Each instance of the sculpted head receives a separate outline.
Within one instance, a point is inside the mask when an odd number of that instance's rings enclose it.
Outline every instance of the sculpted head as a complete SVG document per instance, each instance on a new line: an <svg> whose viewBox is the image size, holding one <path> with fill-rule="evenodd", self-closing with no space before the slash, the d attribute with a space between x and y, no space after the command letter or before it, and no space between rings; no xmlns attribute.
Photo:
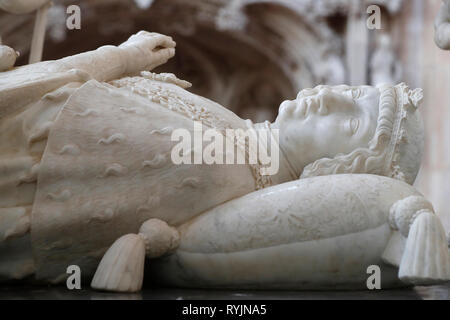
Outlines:
<svg viewBox="0 0 450 320"><path fill-rule="evenodd" d="M377 87L365 86L356 87L342 86L321 86L301 91L295 100L283 102L274 125L280 129L280 144L294 170L301 173L301 178L323 175L345 173L365 173L382 175L397 178L412 184L419 170L423 147L423 124L417 108L422 97L421 90L410 90L404 83L397 86L386 85Z"/></svg>

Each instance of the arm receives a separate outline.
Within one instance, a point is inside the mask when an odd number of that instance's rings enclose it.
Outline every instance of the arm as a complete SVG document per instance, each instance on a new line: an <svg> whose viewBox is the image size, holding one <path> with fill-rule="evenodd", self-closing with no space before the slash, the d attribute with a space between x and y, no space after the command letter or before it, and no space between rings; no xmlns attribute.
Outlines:
<svg viewBox="0 0 450 320"><path fill-rule="evenodd" d="M56 61L57 65L55 66L60 72L75 69L85 72L98 81L108 81L120 78L125 76L138 74L142 71L148 71L166 62L175 55L175 43L170 37L155 33L140 31L118 47L112 46L105 46L101 47L96 50L75 55Z"/></svg>
<svg viewBox="0 0 450 320"><path fill-rule="evenodd" d="M96 50L79 54L54 61L46 61L21 67L8 71L0 73L0 119L39 99L44 95L71 82L79 82L83 83L93 78L99 81L108 81L129 75L133 75L145 70L150 70L164 63L175 54L175 42L169 37L155 33L142 31L130 37L127 41L118 47L112 46L104 46ZM3 54L0 58L0 65L11 66L11 62L4 60Z"/></svg>

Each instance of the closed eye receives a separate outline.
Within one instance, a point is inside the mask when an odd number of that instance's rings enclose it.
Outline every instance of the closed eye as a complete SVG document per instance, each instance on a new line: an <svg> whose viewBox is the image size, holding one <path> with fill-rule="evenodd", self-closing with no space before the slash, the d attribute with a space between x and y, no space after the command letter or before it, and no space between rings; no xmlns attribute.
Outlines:
<svg viewBox="0 0 450 320"><path fill-rule="evenodd" d="M361 97L362 91L363 90L357 89L353 89L351 93L352 93L352 97L353 99L357 99Z"/></svg>
<svg viewBox="0 0 450 320"><path fill-rule="evenodd" d="M353 89L352 89L344 91L344 93L345 95L353 100L355 100L361 97L362 93L361 89L355 88Z"/></svg>
<svg viewBox="0 0 450 320"><path fill-rule="evenodd" d="M353 119L349 119L346 123L346 131L351 135L352 135L356 134L358 130L360 125L360 121L358 119L352 118Z"/></svg>

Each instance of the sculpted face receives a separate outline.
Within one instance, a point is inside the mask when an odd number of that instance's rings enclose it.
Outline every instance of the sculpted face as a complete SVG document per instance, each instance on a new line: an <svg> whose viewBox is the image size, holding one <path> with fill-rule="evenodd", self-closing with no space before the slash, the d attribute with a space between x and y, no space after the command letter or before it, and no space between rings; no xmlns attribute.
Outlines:
<svg viewBox="0 0 450 320"><path fill-rule="evenodd" d="M348 153L360 147L367 147L375 132L378 117L380 93L377 88L366 86L357 87L339 86L334 87L320 86L313 89L307 89L300 92L295 100L283 102L280 107L279 114L273 126L280 128L280 143L284 151L288 153L289 158L301 159L301 163L295 164L296 169L301 169L307 164L324 157L331 158L340 153Z"/></svg>

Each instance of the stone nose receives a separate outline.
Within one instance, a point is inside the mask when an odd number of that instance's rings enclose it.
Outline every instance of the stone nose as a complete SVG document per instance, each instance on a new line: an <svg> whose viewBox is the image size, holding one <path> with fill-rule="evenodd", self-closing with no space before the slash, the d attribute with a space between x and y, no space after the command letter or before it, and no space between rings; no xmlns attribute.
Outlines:
<svg viewBox="0 0 450 320"><path fill-rule="evenodd" d="M325 89L320 91L318 95L318 99L320 103L321 112L332 112L332 110L347 110L352 108L353 104L353 100L344 94L337 93L327 89Z"/></svg>
<svg viewBox="0 0 450 320"><path fill-rule="evenodd" d="M332 92L328 89L321 89L318 94L315 100L316 100L317 106L317 111L319 115L327 115L329 112L329 107L328 107L330 95L332 95Z"/></svg>
<svg viewBox="0 0 450 320"><path fill-rule="evenodd" d="M328 94L330 94L333 92L330 89L326 88L321 88L319 91L318 95L320 96L324 96Z"/></svg>

